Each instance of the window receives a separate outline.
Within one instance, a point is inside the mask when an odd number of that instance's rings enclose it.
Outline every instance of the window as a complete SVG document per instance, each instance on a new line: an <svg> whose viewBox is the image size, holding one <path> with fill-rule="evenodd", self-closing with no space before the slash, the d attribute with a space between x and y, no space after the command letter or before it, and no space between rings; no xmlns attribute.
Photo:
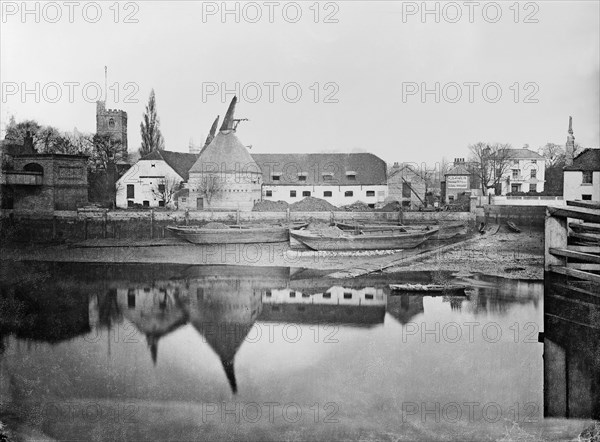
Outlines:
<svg viewBox="0 0 600 442"><path fill-rule="evenodd" d="M345 191L345 197L352 197L353 195L353 191Z"/></svg>
<svg viewBox="0 0 600 442"><path fill-rule="evenodd" d="M272 192L271 190L267 190L265 193L267 197L272 197Z"/></svg>
<svg viewBox="0 0 600 442"><path fill-rule="evenodd" d="M108 122L108 126L111 128L114 128L115 127L115 123L114 119L110 118Z"/></svg>
<svg viewBox="0 0 600 442"><path fill-rule="evenodd" d="M301 181L306 181L306 178L308 178L304 175L300 175L299 177L298 175L298 180Z"/></svg>
<svg viewBox="0 0 600 442"><path fill-rule="evenodd" d="M272 294L271 290L266 290L266 297L271 297L272 295Z"/></svg>
<svg viewBox="0 0 600 442"><path fill-rule="evenodd" d="M344 299L352 299L352 293L349 292L345 292L343 296L344 296Z"/></svg>
<svg viewBox="0 0 600 442"><path fill-rule="evenodd" d="M592 200L592 195L590 194L586 194L588 195L582 195L582 200Z"/></svg>
<svg viewBox="0 0 600 442"><path fill-rule="evenodd" d="M311 296L307 293L302 293L302 298L308 298Z"/></svg>
<svg viewBox="0 0 600 442"><path fill-rule="evenodd" d="M291 298L295 298L296 296L296 292L294 291L290 291L289 296Z"/></svg>
<svg viewBox="0 0 600 442"><path fill-rule="evenodd" d="M530 172L530 178L536 178L537 174L537 170L535 169L531 169Z"/></svg>
<svg viewBox="0 0 600 442"><path fill-rule="evenodd" d="M165 207L165 201L163 200L161 200L158 202L159 206L160 207Z"/></svg>
<svg viewBox="0 0 600 442"><path fill-rule="evenodd" d="M296 197L296 192L295 190L291 190L290 193L290 197Z"/></svg>
<svg viewBox="0 0 600 442"><path fill-rule="evenodd" d="M593 171L583 171L582 174L582 184L593 184Z"/></svg>
<svg viewBox="0 0 600 442"><path fill-rule="evenodd" d="M128 200L127 203L127 207L131 208L134 207L134 201Z"/></svg>
<svg viewBox="0 0 600 442"><path fill-rule="evenodd" d="M350 175L347 175L347 179L350 181L356 181L356 175L352 174L348 174Z"/></svg>
<svg viewBox="0 0 600 442"><path fill-rule="evenodd" d="M135 198L135 189L134 185L130 184L128 185L127 186L127 198Z"/></svg>
<svg viewBox="0 0 600 442"><path fill-rule="evenodd" d="M303 191L302 194L303 197L309 197L311 196L311 192L309 191Z"/></svg>
<svg viewBox="0 0 600 442"><path fill-rule="evenodd" d="M368 204L368 207L374 209L375 208L375 204Z"/></svg>
<svg viewBox="0 0 600 442"><path fill-rule="evenodd" d="M405 183L402 184L402 197L405 198L410 198L411 196L411 188L410 184L405 182Z"/></svg>
<svg viewBox="0 0 600 442"><path fill-rule="evenodd" d="M512 172L512 177L513 179L517 179L519 178L520 170L518 169L513 169Z"/></svg>
<svg viewBox="0 0 600 442"><path fill-rule="evenodd" d="M368 300L373 300L374 296L373 298L373 294L365 294L365 299Z"/></svg>
<svg viewBox="0 0 600 442"><path fill-rule="evenodd" d="M323 181L332 181L333 179L333 174L331 173L324 173L323 176Z"/></svg>
<svg viewBox="0 0 600 442"><path fill-rule="evenodd" d="M449 201L454 201L454 197L455 196L451 195L448 197Z"/></svg>
<svg viewBox="0 0 600 442"><path fill-rule="evenodd" d="M149 206L149 202L148 200L144 200L143 202L143 206L144 208L148 208Z"/></svg>
<svg viewBox="0 0 600 442"><path fill-rule="evenodd" d="M128 288L128 293L127 298L128 308L131 309L135 308L136 304L136 302L135 289L130 288L129 290Z"/></svg>
<svg viewBox="0 0 600 442"><path fill-rule="evenodd" d="M331 297L331 293L327 292L323 294L323 298L326 299L330 299Z"/></svg>
<svg viewBox="0 0 600 442"><path fill-rule="evenodd" d="M182 203L186 203L187 199L186 197L183 197L180 199Z"/></svg>
<svg viewBox="0 0 600 442"><path fill-rule="evenodd" d="M366 191L366 196L369 197L375 197L375 191Z"/></svg>
<svg viewBox="0 0 600 442"><path fill-rule="evenodd" d="M529 184L529 192L537 192L537 188L536 184Z"/></svg>
<svg viewBox="0 0 600 442"><path fill-rule="evenodd" d="M511 186L511 192L520 192L521 190L521 185L519 184L514 184L512 185Z"/></svg>
<svg viewBox="0 0 600 442"><path fill-rule="evenodd" d="M332 197L332 192L330 191L324 191L323 196L326 197Z"/></svg>
<svg viewBox="0 0 600 442"><path fill-rule="evenodd" d="M280 176L278 175L272 175L272 180L274 181L278 181L280 180Z"/></svg>
<svg viewBox="0 0 600 442"><path fill-rule="evenodd" d="M531 160L532 164L537 164L537 160Z"/></svg>

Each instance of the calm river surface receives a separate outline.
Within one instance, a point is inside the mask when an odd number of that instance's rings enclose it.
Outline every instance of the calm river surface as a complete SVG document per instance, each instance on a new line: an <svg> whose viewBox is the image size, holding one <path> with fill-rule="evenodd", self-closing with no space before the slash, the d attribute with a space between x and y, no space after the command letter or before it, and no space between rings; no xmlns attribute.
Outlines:
<svg viewBox="0 0 600 442"><path fill-rule="evenodd" d="M474 287L466 296L424 296L392 295L387 283L426 281L452 276L420 273L337 281L323 277L319 272L282 267L268 268L221 266L61 264L2 262L0 375L3 396L0 420L20 434L43 434L58 440L497 440L515 433L539 438L503 440L545 440L543 343L538 342L538 333L543 331L543 284L473 276L466 281Z"/></svg>

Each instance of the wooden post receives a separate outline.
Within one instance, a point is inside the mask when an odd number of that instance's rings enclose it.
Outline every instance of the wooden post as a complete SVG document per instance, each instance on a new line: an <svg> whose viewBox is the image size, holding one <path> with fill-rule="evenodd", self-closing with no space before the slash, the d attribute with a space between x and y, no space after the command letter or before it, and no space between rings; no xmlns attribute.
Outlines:
<svg viewBox="0 0 600 442"><path fill-rule="evenodd" d="M290 211L289 207L287 208L286 209L286 219L287 223L290 223Z"/></svg>
<svg viewBox="0 0 600 442"><path fill-rule="evenodd" d="M189 210L187 207L185 210L185 224L186 226L189 225Z"/></svg>
<svg viewBox="0 0 600 442"><path fill-rule="evenodd" d="M150 239L154 238L153 237L154 218L154 213L153 209L151 209L150 214Z"/></svg>
<svg viewBox="0 0 600 442"><path fill-rule="evenodd" d="M88 219L86 216L84 219L84 240L87 240L88 238Z"/></svg>
<svg viewBox="0 0 600 442"><path fill-rule="evenodd" d="M559 217L551 216L547 209L546 213L545 226L545 258L544 265L545 271L549 271L549 266L554 265L565 266L565 259L553 255L549 253L550 248L560 248L564 249L567 248L567 217Z"/></svg>

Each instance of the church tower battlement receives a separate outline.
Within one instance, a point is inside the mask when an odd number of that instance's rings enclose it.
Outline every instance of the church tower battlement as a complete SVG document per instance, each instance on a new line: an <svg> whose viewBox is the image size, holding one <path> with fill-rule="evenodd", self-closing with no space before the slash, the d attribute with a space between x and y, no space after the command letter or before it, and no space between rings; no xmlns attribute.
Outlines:
<svg viewBox="0 0 600 442"><path fill-rule="evenodd" d="M125 111L116 109L106 109L105 105L105 101L97 101L96 112L96 133L100 135L111 135L116 139L120 140L125 148L127 148L127 114Z"/></svg>

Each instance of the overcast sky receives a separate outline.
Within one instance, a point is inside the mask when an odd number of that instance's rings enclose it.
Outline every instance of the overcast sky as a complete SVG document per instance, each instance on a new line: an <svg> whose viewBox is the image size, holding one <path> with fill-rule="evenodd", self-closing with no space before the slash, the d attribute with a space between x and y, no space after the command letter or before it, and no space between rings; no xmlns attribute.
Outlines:
<svg viewBox="0 0 600 442"><path fill-rule="evenodd" d="M140 122L151 88L155 89L161 126L168 150L187 151L190 138L200 145L217 113L222 117L233 94L221 92L241 84L237 117L250 119L238 127L238 137L255 152L370 151L389 161L434 163L442 158L468 157L467 145L478 141L511 143L516 148L528 143L534 150L548 142L565 143L569 115L573 116L576 141L586 148L600 146L600 45L599 1L555 1L520 3L516 9L511 2L499 2L501 15L493 2L482 2L472 10L462 3L431 3L427 7L440 9L439 24L434 14L420 15L421 2L351 1L320 3L316 8L312 2L278 2L272 9L263 2L247 3L229 2L229 9L239 8L239 24L234 14L221 16L221 2L171 2L151 1L114 4L82 2L72 10L61 2L50 5L38 3L39 12L22 16L21 2L3 2L0 37L2 96L1 122L3 130L12 113L18 120L31 119L66 130L95 131L95 82L104 86L104 66L108 65L108 84L119 83L117 100L109 90L108 106L128 112L129 150L136 150L140 143ZM439 104L434 93L421 97L422 85L432 90L439 83ZM21 95L23 86L33 89L40 84L39 104L34 94ZM73 103L69 103L69 82L73 82ZM57 100L54 82L60 84L62 94ZM91 83L84 98L83 86ZM494 103L498 90L503 95Z"/></svg>

